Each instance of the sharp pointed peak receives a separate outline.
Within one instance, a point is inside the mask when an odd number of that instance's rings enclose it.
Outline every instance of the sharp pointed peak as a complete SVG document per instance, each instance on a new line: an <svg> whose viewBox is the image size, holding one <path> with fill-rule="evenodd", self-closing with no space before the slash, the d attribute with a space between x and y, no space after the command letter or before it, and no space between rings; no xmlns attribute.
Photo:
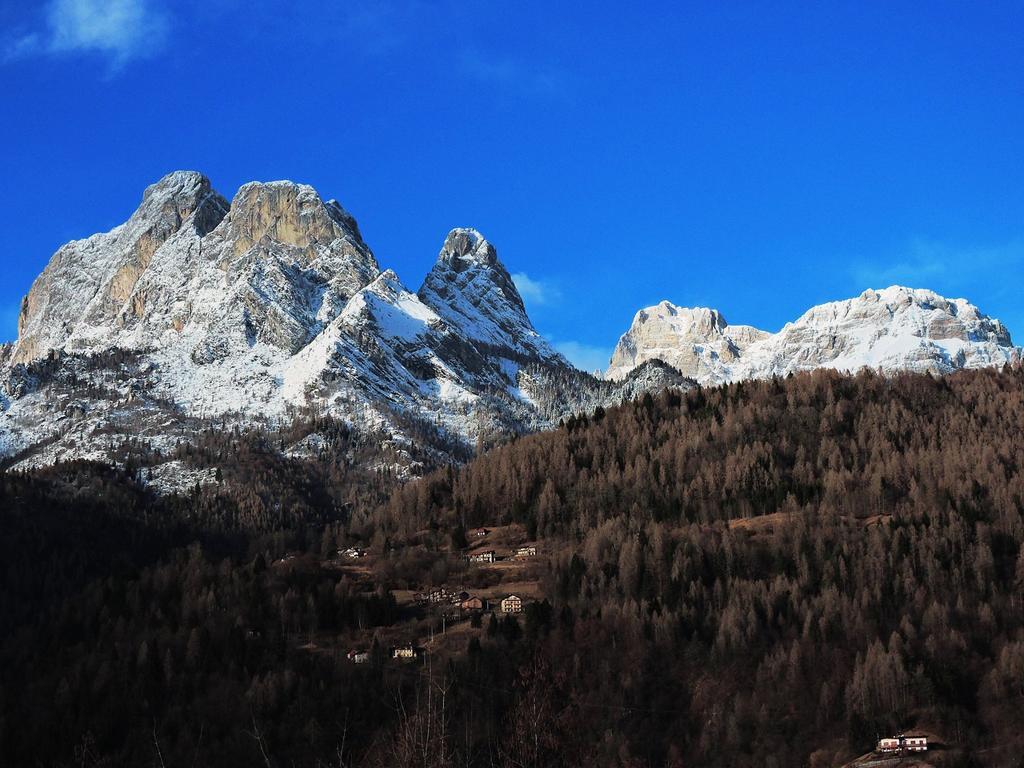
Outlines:
<svg viewBox="0 0 1024 768"><path fill-rule="evenodd" d="M408 289L402 282L396 272L392 269L388 268L379 273L362 291L377 292L382 290L396 292L409 293Z"/></svg>
<svg viewBox="0 0 1024 768"><path fill-rule="evenodd" d="M473 262L489 266L500 264L495 247L477 230L472 228L454 228L447 235L439 255L439 260L446 261L460 260Z"/></svg>
<svg viewBox="0 0 1024 768"><path fill-rule="evenodd" d="M161 192L173 194L196 189L212 190L212 186L208 177L200 172L192 170L176 170L165 175L157 181L146 187L143 198L145 200Z"/></svg>

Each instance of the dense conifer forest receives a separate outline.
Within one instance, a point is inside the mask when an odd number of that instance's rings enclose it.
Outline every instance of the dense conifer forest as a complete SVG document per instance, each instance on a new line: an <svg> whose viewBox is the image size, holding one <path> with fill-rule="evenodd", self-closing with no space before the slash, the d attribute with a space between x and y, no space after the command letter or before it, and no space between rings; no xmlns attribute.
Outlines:
<svg viewBox="0 0 1024 768"><path fill-rule="evenodd" d="M83 463L0 476L0 764L13 766L214 765L319 766L734 766L836 768L873 747L878 737L912 729L930 734L936 765L1024 767L1024 370L962 372L948 377L811 374L654 396L570 419L552 432L511 439L460 467L446 466L409 483L338 459L374 450L337 425L318 425L332 436L320 457L297 460L268 449L283 436L211 432L189 460L220 468L219 484L163 499L143 487L148 458L126 446L121 469ZM522 614L477 614L456 626L411 604L407 593L444 585L501 584L501 572L463 562L468 535L477 527L518 530L540 550L526 572L537 587ZM391 658L387 649L405 637L428 643L427 653L407 664ZM336 565L332 552L348 546L365 548L367 565ZM353 664L344 651L365 647L369 663Z"/></svg>

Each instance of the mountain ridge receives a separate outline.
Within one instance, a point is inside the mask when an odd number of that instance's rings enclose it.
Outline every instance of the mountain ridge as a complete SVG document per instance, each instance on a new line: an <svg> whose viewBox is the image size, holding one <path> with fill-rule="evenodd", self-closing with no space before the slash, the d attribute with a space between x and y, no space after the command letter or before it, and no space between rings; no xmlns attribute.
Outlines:
<svg viewBox="0 0 1024 768"><path fill-rule="evenodd" d="M706 308L684 308L667 301L637 311L629 329L620 338L604 375L617 381L639 362L660 358L702 384L716 384L739 380L768 377L823 367L852 372L866 366L888 372L907 370L934 373L1019 362L1024 356L1022 348L1014 346L1009 332L998 319L990 318L965 299L948 299L931 290L894 286L879 290L867 289L857 297L815 305L774 334L748 326L731 326L717 310Z"/></svg>
<svg viewBox="0 0 1024 768"><path fill-rule="evenodd" d="M302 412L323 413L399 444L409 444L408 423L426 423L441 436L441 444L475 445L547 426L569 412L554 412L550 393L536 391L536 381L571 381L584 393L569 399L584 408L617 402L641 380L653 387L690 385L674 372L656 367L618 388L587 376L523 375L524 366L567 371L572 367L534 328L516 286L493 245L476 229L451 229L418 291L409 290L392 270L381 268L351 213L310 186L289 181L247 182L228 202L201 173L178 170L146 188L141 203L123 225L60 247L24 299L18 340L0 356L0 455L25 455L28 465L82 457L101 459L116 453L116 443L142 436L157 450L211 421L242 426L286 420Z"/></svg>
<svg viewBox="0 0 1024 768"><path fill-rule="evenodd" d="M388 456L433 454L440 463L520 434L554 426L562 418L662 390L777 375L823 367L943 372L1021 360L1006 329L965 300L949 300L924 289L893 288L811 308L775 334L728 322L716 309L678 307L666 301L639 311L617 347L603 380L575 369L533 326L522 297L495 247L478 230L460 226L449 231L418 290L408 288L394 271L379 263L350 212L310 186L289 181L248 182L229 201L198 171L176 171L147 187L137 208L122 225L60 246L23 300L17 342L0 347L0 460L25 467L77 458L111 460L139 441L156 452L169 452L209 428L275 427L304 415L328 416L395 447Z"/></svg>

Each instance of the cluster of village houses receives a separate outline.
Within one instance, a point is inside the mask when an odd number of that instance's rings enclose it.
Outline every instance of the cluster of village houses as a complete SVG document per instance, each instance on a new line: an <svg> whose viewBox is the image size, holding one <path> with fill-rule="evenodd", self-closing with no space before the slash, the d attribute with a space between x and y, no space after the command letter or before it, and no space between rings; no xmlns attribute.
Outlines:
<svg viewBox="0 0 1024 768"><path fill-rule="evenodd" d="M928 741L926 736L909 736L902 734L895 737L884 738L880 739L876 748L878 752L887 753L923 752L928 750Z"/></svg>
<svg viewBox="0 0 1024 768"><path fill-rule="evenodd" d="M496 551L492 549L469 554L466 558L468 562L487 563L493 563L510 557L513 559L523 559L533 557L537 555L537 547L530 545L524 545L516 548L507 556L499 556ZM476 538L481 538L487 535L489 531L483 528L473 530L472 535Z"/></svg>
<svg viewBox="0 0 1024 768"><path fill-rule="evenodd" d="M466 556L466 561L481 563L493 563L507 559L525 559L537 556L537 547L532 545L524 545L516 548L507 555L498 555L497 551L492 549L473 553ZM339 549L334 552L334 558L338 560L349 559L359 559L366 556L366 551L358 547L351 547L344 549ZM478 529L474 532L474 536L480 537L488 535L487 529Z"/></svg>
<svg viewBox="0 0 1024 768"><path fill-rule="evenodd" d="M461 618L463 613L478 613L488 610L496 610L508 614L518 614L523 612L524 598L514 594L508 595L495 602L493 608L489 599L471 595L464 591L452 592L443 587L427 592L414 595L415 601L421 605L432 605L453 608L455 612L451 614L443 614L451 618ZM422 655L423 650L411 644L397 646L391 649L391 658L403 661L413 660ZM371 659L370 650L350 650L346 657L355 664L368 663Z"/></svg>
<svg viewBox="0 0 1024 768"><path fill-rule="evenodd" d="M416 593L413 597L415 603L422 606L432 606L441 608L443 617L450 619L460 619L465 614L481 613L489 610L509 614L518 614L523 612L525 602L523 597L515 594L509 594L497 600L472 595L463 590L454 591L442 586L427 592ZM508 555L500 556L493 550L472 553L465 558L470 562L492 563L505 559L525 559L537 556L537 548L531 544L514 548ZM399 660L412 660L420 656L423 651L411 644L391 648L391 658ZM356 547L335 551L336 559L358 559L367 555L363 549ZM348 652L347 658L357 664L367 663L371 660L370 650L353 650ZM490 532L486 528L479 528L471 532L474 538L483 538Z"/></svg>
<svg viewBox="0 0 1024 768"><path fill-rule="evenodd" d="M414 601L420 605L453 606L460 612L472 613L495 609L507 614L522 613L524 602L522 597L512 594L508 595L495 602L493 608L489 599L478 596L473 596L464 591L453 592L444 587L440 587L428 592L414 594Z"/></svg>
<svg viewBox="0 0 1024 768"><path fill-rule="evenodd" d="M417 647L411 644L398 646L391 649L391 658L405 661L416 659L422 655L423 649ZM348 660L356 664L365 664L371 661L371 652L368 650L350 650L347 654Z"/></svg>

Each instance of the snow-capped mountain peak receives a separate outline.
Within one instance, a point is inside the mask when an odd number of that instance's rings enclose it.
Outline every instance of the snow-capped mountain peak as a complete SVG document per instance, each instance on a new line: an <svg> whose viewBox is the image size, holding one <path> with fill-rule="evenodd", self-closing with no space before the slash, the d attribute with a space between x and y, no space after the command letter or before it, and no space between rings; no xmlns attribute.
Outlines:
<svg viewBox="0 0 1024 768"><path fill-rule="evenodd" d="M631 371L645 361L657 359L667 363L685 375L701 381L717 381L725 379L728 366L739 359L744 349L752 343L764 337L764 332L747 326L730 326L718 310L700 307L694 308L680 307L668 301L663 301L658 304L638 311L629 330L620 339L614 351L606 377L620 381Z"/></svg>
<svg viewBox="0 0 1024 768"><path fill-rule="evenodd" d="M357 429L385 431L400 445L412 428L422 435L436 431L443 446L473 443L489 423L506 433L542 426L567 414L557 398L537 388L536 381L551 382L549 389L576 387L571 407L614 403L624 390L579 374L534 330L517 289L493 246L476 229L452 229L418 294L407 289L392 270L381 271L355 220L337 201L321 197L313 187L284 180L243 184L229 204L202 174L179 170L147 188L138 208L122 226L61 247L25 297L17 345L0 347L0 457L22 451L30 464L84 456L103 459L125 439L157 447L173 443L212 419L242 424L287 418L305 407L345 420ZM668 374L632 380L629 393L648 382L679 381Z"/></svg>
<svg viewBox="0 0 1024 768"><path fill-rule="evenodd" d="M872 322L876 325L888 315L892 318L891 331L905 330L920 338L939 340L958 338L963 341L990 342L1004 346L1013 346L1009 332L999 320L988 317L966 299L948 299L930 290L895 285L881 290L868 289L854 299L827 303L813 308L798 320L796 324L831 324L847 322L851 320Z"/></svg>
<svg viewBox="0 0 1024 768"><path fill-rule="evenodd" d="M146 273L167 272L169 279L188 267L184 264L195 258L199 241L219 225L228 211L228 202L213 190L207 177L195 172L178 170L146 188L141 203L128 220L111 231L68 243L58 250L23 300L19 320L19 337L13 355L14 362L24 362L44 355L51 349L87 349L107 346L129 337L141 320L152 312L138 286ZM164 263L160 255L174 252L172 263Z"/></svg>
<svg viewBox="0 0 1024 768"><path fill-rule="evenodd" d="M498 262L496 249L479 231L473 228L460 228L452 228L446 237L438 257L439 260L450 262L454 261L475 263L487 266L493 266Z"/></svg>
<svg viewBox="0 0 1024 768"><path fill-rule="evenodd" d="M964 299L948 299L930 290L893 286L880 290L867 290L855 298L817 305L773 335L747 326L730 326L715 310L678 308L667 301L638 312L629 330L620 338L606 375L618 380L645 360L661 359L704 384L778 375L821 367L850 371L868 367L888 372L904 370L944 373L958 369L1012 363L1022 358L1021 349L1014 346L1007 328Z"/></svg>
<svg viewBox="0 0 1024 768"><path fill-rule="evenodd" d="M384 434L396 447L431 434L442 451L459 451L490 434L509 434L551 425L569 413L612 404L647 391L779 374L815 368L945 371L1020 360L1006 328L963 299L948 300L934 292L897 286L814 307L775 334L731 324L715 309L678 307L667 300L638 312L615 350L605 382L577 371L535 330L512 278L493 245L476 229L451 229L423 285L413 293L391 269L382 270L350 213L308 185L285 181L245 183L228 203L202 174L179 170L147 188L135 213L111 231L68 243L56 252L23 301L17 344L0 346L0 457L20 453L22 465L78 457L109 459L124 443L168 450L214 423L244 425L289 419L306 409L344 420L355 429Z"/></svg>
<svg viewBox="0 0 1024 768"><path fill-rule="evenodd" d="M286 181L250 182L240 188L232 201L227 221L235 243L235 255L240 254L265 238L271 242L302 249L309 249L311 245L319 245L320 249L306 250L306 257L323 257L325 249L333 249L351 257L363 271L358 280L365 281L365 275L374 276L378 270L376 262L362 238L354 218L342 208L336 200L324 201L312 186Z"/></svg>
<svg viewBox="0 0 1024 768"><path fill-rule="evenodd" d="M568 365L536 331L526 312L523 301L507 269L498 257L496 249L475 229L459 228L451 231L446 238L436 262L418 292L421 299L451 325L458 328L480 348L500 357L520 363L542 360L555 360Z"/></svg>

